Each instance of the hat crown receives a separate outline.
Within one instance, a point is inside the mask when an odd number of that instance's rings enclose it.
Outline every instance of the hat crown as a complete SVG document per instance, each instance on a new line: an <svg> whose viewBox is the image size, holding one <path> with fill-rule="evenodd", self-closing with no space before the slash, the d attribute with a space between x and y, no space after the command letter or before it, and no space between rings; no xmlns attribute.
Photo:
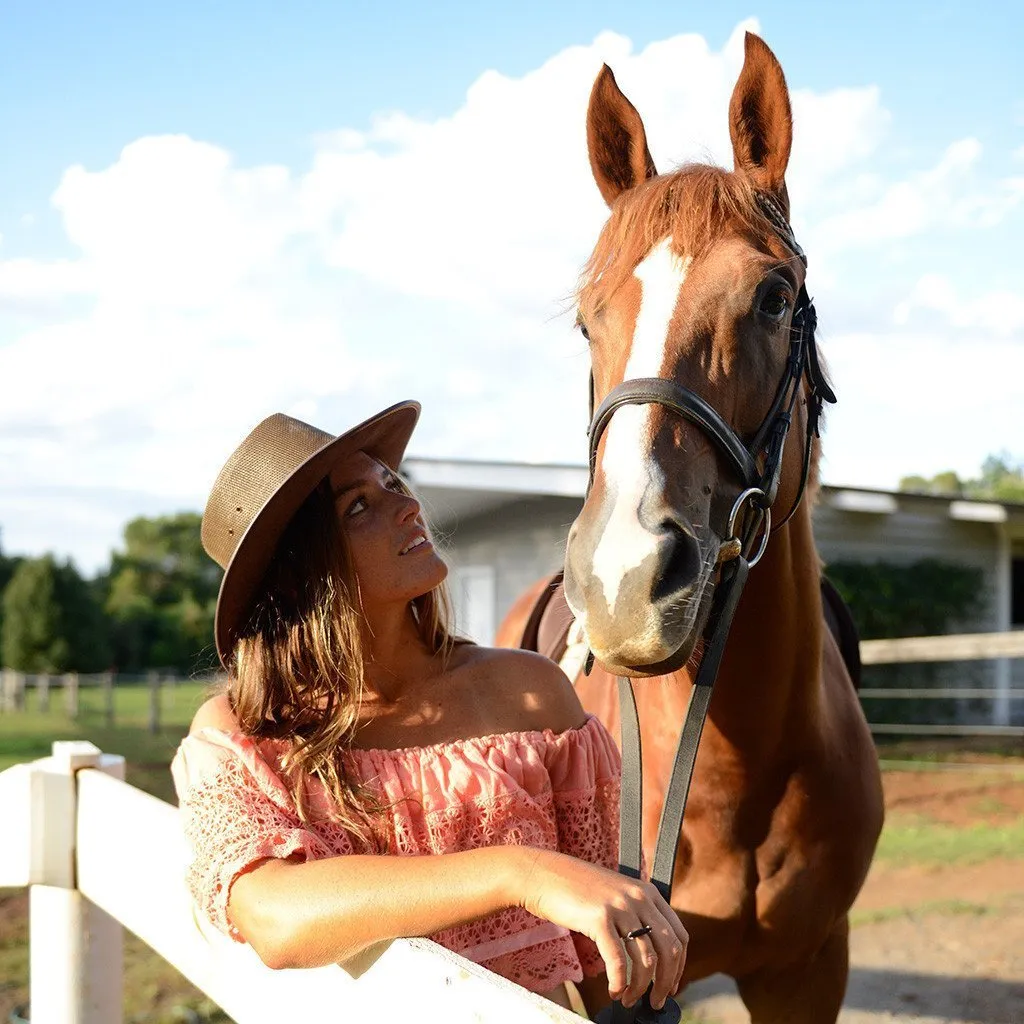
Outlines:
<svg viewBox="0 0 1024 1024"><path fill-rule="evenodd" d="M257 514L288 478L313 455L335 439L333 435L285 414L276 413L259 423L242 442L224 465L213 486L202 518L201 539L206 553L223 568L227 567L239 543Z"/></svg>

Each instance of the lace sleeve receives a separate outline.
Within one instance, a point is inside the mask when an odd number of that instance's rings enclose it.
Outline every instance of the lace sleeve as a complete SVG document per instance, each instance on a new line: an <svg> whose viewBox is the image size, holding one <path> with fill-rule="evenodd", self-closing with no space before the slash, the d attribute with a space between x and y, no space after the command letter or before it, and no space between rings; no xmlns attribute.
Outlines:
<svg viewBox="0 0 1024 1024"><path fill-rule="evenodd" d="M591 716L584 727L573 731L570 741L553 749L549 762L560 852L615 870L618 864L619 786L621 759L614 741L598 719ZM595 943L586 937L574 932L572 936L585 976L593 976L604 971L604 964Z"/></svg>
<svg viewBox="0 0 1024 1024"><path fill-rule="evenodd" d="M225 734L213 735L207 730L207 736L193 735L184 740L172 765L182 824L191 854L185 878L196 904L218 929L240 942L245 939L226 917L231 884L243 873L265 858L287 858L297 855L304 859L318 859L341 851L332 850L321 838L304 826L284 795L284 788L248 742L239 743Z"/></svg>

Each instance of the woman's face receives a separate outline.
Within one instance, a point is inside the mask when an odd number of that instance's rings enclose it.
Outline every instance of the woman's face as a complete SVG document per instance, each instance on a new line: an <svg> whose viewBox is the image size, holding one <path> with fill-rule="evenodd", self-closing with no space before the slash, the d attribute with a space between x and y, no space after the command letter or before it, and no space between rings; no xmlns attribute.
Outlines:
<svg viewBox="0 0 1024 1024"><path fill-rule="evenodd" d="M448 570L429 538L418 501L404 492L402 483L393 471L365 453L357 451L337 465L329 476L342 531L346 537L364 611L371 614L390 605L402 605L433 590L446 578Z"/></svg>

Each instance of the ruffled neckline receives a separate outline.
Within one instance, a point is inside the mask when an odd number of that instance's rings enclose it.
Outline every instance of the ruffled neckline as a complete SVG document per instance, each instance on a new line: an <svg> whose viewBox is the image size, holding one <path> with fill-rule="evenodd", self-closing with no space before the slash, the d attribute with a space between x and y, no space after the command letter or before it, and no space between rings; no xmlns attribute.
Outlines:
<svg viewBox="0 0 1024 1024"><path fill-rule="evenodd" d="M598 721L596 716L588 712L582 724L557 733L553 729L525 730L493 733L423 745L414 745L397 748L375 747L352 747L345 752L352 757L408 759L442 755L448 752L470 748L476 750L491 748L501 745L532 744L552 744L561 741L569 742L574 737L581 736L593 728ZM191 735L209 733L225 736L233 740L255 744L285 745L289 741L270 737L256 737L237 730L225 730L212 726L204 726Z"/></svg>

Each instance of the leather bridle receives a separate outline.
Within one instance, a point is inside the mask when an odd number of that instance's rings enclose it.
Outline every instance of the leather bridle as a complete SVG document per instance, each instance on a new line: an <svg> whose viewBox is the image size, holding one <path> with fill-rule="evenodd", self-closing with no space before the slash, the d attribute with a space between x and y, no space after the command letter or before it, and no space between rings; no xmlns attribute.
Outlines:
<svg viewBox="0 0 1024 1024"><path fill-rule="evenodd" d="M591 409L588 494L593 483L599 442L614 412L625 405L658 404L703 429L740 481L741 491L733 505L719 554L720 577L704 635L706 644L694 682L662 810L650 879L666 900L670 900L678 845L697 749L731 623L750 569L763 555L772 531L771 511L780 483L784 448L804 377L807 381L807 421L800 486L792 505L775 530L789 520L801 502L808 479L814 438L818 436L823 403L837 400L821 369L815 338L816 312L804 285L799 290L791 322L791 337L786 367L764 420L749 442L742 439L707 401L675 381L663 378L639 378L624 381L612 389L594 412L594 382L590 380ZM622 753L619 871L637 879L641 876L642 796L642 764L639 720L631 679L619 676L620 734ZM601 1024L653 1023L674 1024L680 1017L679 1005L669 999L659 1012L650 1006L648 994L630 1009L615 1001L597 1016ZM757 207L806 268L807 261L779 204L768 194L756 192ZM738 521L745 505L753 511L741 529ZM588 656L585 671L589 673L594 657Z"/></svg>
<svg viewBox="0 0 1024 1024"><path fill-rule="evenodd" d="M709 436L740 482L743 490L730 515L730 535L725 544L738 539L748 556L759 533L771 529L771 512L780 483L783 451L804 376L808 384L806 433L800 487L787 515L776 523L776 530L790 519L801 501L808 479L814 438L819 435L819 424L823 403L837 400L821 369L815 338L816 311L804 285L799 290L791 322L789 352L785 369L767 413L751 439L745 441L704 398L673 380L657 377L625 380L612 389L594 412L593 407L593 380L591 376L591 422L588 430L590 475L587 493L593 483L599 442L614 413L624 405L657 404L697 425ZM759 191L755 195L759 208L784 242L807 267L806 257L776 201ZM731 530L744 503L754 511L742 538L733 537ZM766 537L751 564L756 564L766 544Z"/></svg>

